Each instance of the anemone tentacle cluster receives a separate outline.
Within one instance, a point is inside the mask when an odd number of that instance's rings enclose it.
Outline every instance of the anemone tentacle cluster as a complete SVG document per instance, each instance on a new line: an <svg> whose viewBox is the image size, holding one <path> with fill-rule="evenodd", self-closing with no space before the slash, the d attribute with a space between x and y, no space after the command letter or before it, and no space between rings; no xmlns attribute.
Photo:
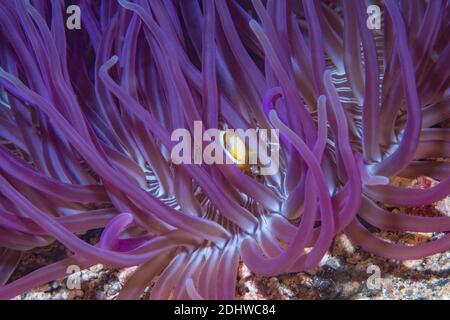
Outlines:
<svg viewBox="0 0 450 320"><path fill-rule="evenodd" d="M450 193L450 162L435 160L450 157L450 129L439 125L450 118L450 29L450 7L445 0L375 1L381 11L381 29L368 29L367 1L257 0L158 0L80 1L82 29L69 30L66 26L66 4L61 0L0 1L0 298L7 299L65 275L68 267L74 265L86 268L98 263L118 267L139 266L120 292L120 299L137 299L157 275L158 279L151 292L151 299L234 299L238 265L241 260L254 272L266 276L305 271L318 265L337 234L344 233L362 249L390 259L417 259L450 249L450 218L391 213L381 205L418 206L440 201ZM171 160L171 132L181 127L192 132L194 121L203 121L204 128L278 129L281 135L279 173L263 177L234 165L175 165ZM73 255L12 281L8 281L24 252L56 241L64 245ZM413 246L396 244L377 237L372 228L401 232L439 232L443 235L429 242ZM400 188L389 183L392 176L414 177L427 175L440 182L427 190ZM93 246L78 236L91 229L103 229L99 242Z"/></svg>

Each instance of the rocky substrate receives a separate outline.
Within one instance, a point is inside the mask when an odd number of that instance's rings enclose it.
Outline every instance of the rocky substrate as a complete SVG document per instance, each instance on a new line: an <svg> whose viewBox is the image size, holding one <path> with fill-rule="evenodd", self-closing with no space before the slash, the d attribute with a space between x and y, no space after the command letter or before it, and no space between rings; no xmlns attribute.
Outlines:
<svg viewBox="0 0 450 320"><path fill-rule="evenodd" d="M400 261L384 259L370 254L354 246L345 235L339 235L335 239L332 247L319 266L310 271L267 278L254 275L243 263L239 267L236 292L237 299L450 299L450 251L419 260ZM68 289L67 278L52 282L16 297L16 299L115 299L126 281L134 271L135 267L120 269L111 268L99 264L80 272L80 289ZM68 253L64 247L56 243L50 246L25 253L11 280L15 279L36 269L66 257ZM443 235L438 233L401 234L378 231L377 236L400 243L412 245L425 242ZM424 215L450 215L450 195L434 205L417 208L389 208L394 212L399 212ZM394 184L416 188L426 188L432 186L434 182L425 176L414 180L397 179ZM87 242L94 243L98 241L100 230L94 230L82 236ZM142 299L148 298L151 286L143 294Z"/></svg>

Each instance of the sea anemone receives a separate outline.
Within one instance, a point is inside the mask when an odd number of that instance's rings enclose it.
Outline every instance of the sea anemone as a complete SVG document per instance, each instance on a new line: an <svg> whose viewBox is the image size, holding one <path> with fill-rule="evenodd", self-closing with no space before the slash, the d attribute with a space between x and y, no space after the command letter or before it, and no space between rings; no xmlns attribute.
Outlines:
<svg viewBox="0 0 450 320"><path fill-rule="evenodd" d="M255 273L266 276L305 271L317 266L329 249L335 236L342 233L364 250L389 259L417 259L450 249L450 218L391 213L384 205L417 206L430 204L448 196L450 188L450 162L436 160L450 157L450 130L438 125L450 117L450 54L448 1L374 1L380 10L380 29L369 28L367 2L355 0L335 1L136 0L102 1L79 0L81 29L66 28L67 4L62 1L0 1L0 298L7 299L65 275L69 265L84 268L100 263L116 267L139 266L118 295L122 299L136 299L158 277L151 291L151 299L234 299L238 265L241 260ZM279 172L267 176L236 164L174 164L170 155L175 144L170 135L176 128L194 132L194 121L202 121L204 129L279 129ZM73 254L66 258L8 282L24 251L49 245L56 240ZM431 241L413 246L397 244L375 236L373 230L404 232L438 232L440 236ZM389 183L393 176L414 177L426 174L440 183L426 190L397 187ZM103 229L98 243L90 244L79 236L92 229ZM233 149L228 153L237 158L241 154Z"/></svg>

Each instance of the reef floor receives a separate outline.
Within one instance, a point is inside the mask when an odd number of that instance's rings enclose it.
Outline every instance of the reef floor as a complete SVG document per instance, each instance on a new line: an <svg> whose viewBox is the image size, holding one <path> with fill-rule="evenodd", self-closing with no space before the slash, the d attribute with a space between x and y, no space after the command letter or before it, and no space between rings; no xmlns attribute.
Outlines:
<svg viewBox="0 0 450 320"><path fill-rule="evenodd" d="M242 262L239 267L236 291L236 298L241 299L450 299L450 251L434 255L424 259L401 261L384 259L368 253L352 245L345 235L339 235L335 239L332 247L319 266L307 272L288 274L270 278L260 277L249 271ZM68 289L67 278L54 281L16 297L15 299L89 299L115 299L125 282L133 273L136 267L117 269L98 264L80 272L80 289ZM55 243L50 246L36 249L25 253L11 280L18 278L34 270L64 258L69 254L63 245ZM450 215L450 195L448 197L430 206L415 208L388 208L394 212L404 212L423 215ZM400 234L382 231L377 234L381 237L404 244L418 244L440 236L438 233ZM392 182L406 187L421 188L430 187L434 182L425 176L414 180L396 179ZM99 240L100 230L93 230L80 237L93 244ZM151 285L141 298L148 298L151 289Z"/></svg>

